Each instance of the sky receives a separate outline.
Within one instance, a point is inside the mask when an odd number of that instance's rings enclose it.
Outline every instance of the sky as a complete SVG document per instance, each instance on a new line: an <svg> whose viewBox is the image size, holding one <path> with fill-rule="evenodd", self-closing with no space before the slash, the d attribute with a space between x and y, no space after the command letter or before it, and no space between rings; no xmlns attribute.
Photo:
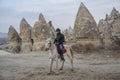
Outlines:
<svg viewBox="0 0 120 80"><path fill-rule="evenodd" d="M83 2L85 6L86 6L93 16L97 23L98 23L100 19L104 19L106 14L110 14L110 13L114 6L120 13L120 0L0 0L0 32L7 33L10 26L12 24L19 33L19 27L21 19L24 17L31 26L34 26L34 23L39 20L38 19L39 14L42 13L44 16L47 22L51 20L55 28L61 28L63 30L71 26L72 27L74 27L74 24L77 12L81 2Z"/></svg>

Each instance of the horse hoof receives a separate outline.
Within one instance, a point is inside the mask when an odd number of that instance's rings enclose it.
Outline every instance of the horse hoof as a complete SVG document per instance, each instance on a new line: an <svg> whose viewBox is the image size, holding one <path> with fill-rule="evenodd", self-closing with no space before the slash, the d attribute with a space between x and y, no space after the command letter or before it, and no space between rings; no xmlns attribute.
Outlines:
<svg viewBox="0 0 120 80"><path fill-rule="evenodd" d="M56 73L53 71L51 71L47 74L50 75Z"/></svg>
<svg viewBox="0 0 120 80"><path fill-rule="evenodd" d="M50 72L46 75L51 75L51 72Z"/></svg>
<svg viewBox="0 0 120 80"><path fill-rule="evenodd" d="M60 70L63 70L61 67Z"/></svg>
<svg viewBox="0 0 120 80"><path fill-rule="evenodd" d="M71 69L71 71L74 71L74 69Z"/></svg>

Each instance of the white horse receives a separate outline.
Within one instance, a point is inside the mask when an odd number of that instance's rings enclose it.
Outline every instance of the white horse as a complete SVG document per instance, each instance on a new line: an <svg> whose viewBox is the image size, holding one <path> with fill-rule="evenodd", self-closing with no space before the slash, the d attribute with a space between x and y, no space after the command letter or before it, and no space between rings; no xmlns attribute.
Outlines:
<svg viewBox="0 0 120 80"><path fill-rule="evenodd" d="M45 48L49 53L50 65L50 69L49 73L53 72L52 71L52 69L54 61L56 61L56 67L58 71L58 60L60 55L58 54L56 49L54 48L56 48L54 44L53 43L52 39L49 39L46 41ZM67 47L67 49L66 47L67 51L64 55L64 56L67 55L71 63L72 69L73 71L73 54L72 49ZM62 61L62 65L60 69L61 70L63 70L63 68L65 60L60 60Z"/></svg>

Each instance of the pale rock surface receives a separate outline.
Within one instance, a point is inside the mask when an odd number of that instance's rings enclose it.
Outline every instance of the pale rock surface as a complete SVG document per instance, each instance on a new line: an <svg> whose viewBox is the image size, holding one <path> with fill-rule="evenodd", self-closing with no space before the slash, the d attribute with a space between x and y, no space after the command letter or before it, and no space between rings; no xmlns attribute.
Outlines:
<svg viewBox="0 0 120 80"><path fill-rule="evenodd" d="M103 42L103 44L106 49L111 48L111 49L119 45L120 47L120 40L119 42L120 38L120 14L114 7L113 10L112 10L110 15L107 14L105 19L101 19L99 22L98 26L99 30L101 37L100 35L101 39L101 42Z"/></svg>
<svg viewBox="0 0 120 80"><path fill-rule="evenodd" d="M74 37L77 39L82 39L80 38L86 39L84 38L89 39L98 39L99 37L97 26L95 21L93 17L87 8L83 3L81 3L77 14L74 26Z"/></svg>
<svg viewBox="0 0 120 80"><path fill-rule="evenodd" d="M28 52L32 51L32 46L33 42L32 44L31 31L32 27L29 25L27 21L23 18L20 23L20 36L22 40L21 49L22 52Z"/></svg>
<svg viewBox="0 0 120 80"><path fill-rule="evenodd" d="M8 36L9 43L8 47L9 51L15 53L19 53L21 49L20 47L21 43L21 40L17 32L13 26L12 25L9 27Z"/></svg>

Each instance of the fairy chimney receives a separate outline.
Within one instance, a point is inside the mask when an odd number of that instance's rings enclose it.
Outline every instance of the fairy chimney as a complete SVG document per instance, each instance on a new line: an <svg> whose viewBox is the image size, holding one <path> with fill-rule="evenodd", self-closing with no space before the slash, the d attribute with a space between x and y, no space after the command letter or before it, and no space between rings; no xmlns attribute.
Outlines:
<svg viewBox="0 0 120 80"><path fill-rule="evenodd" d="M22 40L21 51L24 52L28 52L32 51L32 45L31 32L32 27L29 25L27 21L23 18L20 23L20 36Z"/></svg>
<svg viewBox="0 0 120 80"><path fill-rule="evenodd" d="M99 37L101 37L102 40L103 38L103 43L105 44L103 44L106 49L111 48L112 50L114 44L115 46L116 42L117 41L118 42L118 40L115 40L116 38L120 38L120 25L119 27L120 23L120 15L119 11L118 11L114 8L113 8L110 14L111 15L106 15L106 18L105 19L101 19L99 22L99 25L98 26L100 34L103 34ZM119 43L116 44L118 45Z"/></svg>
<svg viewBox="0 0 120 80"><path fill-rule="evenodd" d="M19 53L20 51L20 46L21 40L17 32L13 26L11 25L9 28L8 34L9 46L8 47L11 52L15 53Z"/></svg>
<svg viewBox="0 0 120 80"><path fill-rule="evenodd" d="M76 39L82 39L80 38L85 39L98 39L98 35L99 37L97 26L95 21L93 17L87 8L83 3L81 3L79 8L78 11L75 22L74 27L74 35Z"/></svg>

